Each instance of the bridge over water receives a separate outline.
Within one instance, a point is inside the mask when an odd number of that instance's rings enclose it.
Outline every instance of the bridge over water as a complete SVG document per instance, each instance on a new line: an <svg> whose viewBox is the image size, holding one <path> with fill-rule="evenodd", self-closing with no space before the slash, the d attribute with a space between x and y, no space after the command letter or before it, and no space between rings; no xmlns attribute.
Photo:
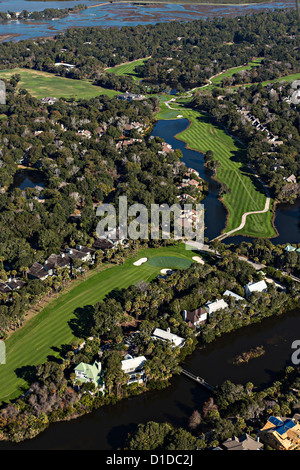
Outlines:
<svg viewBox="0 0 300 470"><path fill-rule="evenodd" d="M214 392L215 388L211 385L207 383L204 379L200 377L195 375L188 371L184 369L182 369L182 374L186 375L188 377L198 383L211 392Z"/></svg>

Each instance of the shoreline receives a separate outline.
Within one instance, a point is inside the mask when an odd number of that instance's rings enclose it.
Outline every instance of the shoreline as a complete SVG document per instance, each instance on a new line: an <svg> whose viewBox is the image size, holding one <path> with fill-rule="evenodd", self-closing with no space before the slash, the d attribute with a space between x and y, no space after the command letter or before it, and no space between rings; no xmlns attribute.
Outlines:
<svg viewBox="0 0 300 470"><path fill-rule="evenodd" d="M87 6L88 10L90 8L98 7L104 5L108 5L124 3L131 4L141 4L139 5L148 4L152 5L161 4L169 4L190 5L194 5L213 6L211 5L220 6L245 6L258 5L266 3L276 3L276 0L268 0L264 1L264 0L247 3L245 2L238 3L234 3L202 2L194 1L196 2L188 1L189 2L184 1L160 0L156 1L152 0L146 1L148 0L119 0L117 1L113 1L91 5ZM33 1L38 1L36 0L30 0Z"/></svg>

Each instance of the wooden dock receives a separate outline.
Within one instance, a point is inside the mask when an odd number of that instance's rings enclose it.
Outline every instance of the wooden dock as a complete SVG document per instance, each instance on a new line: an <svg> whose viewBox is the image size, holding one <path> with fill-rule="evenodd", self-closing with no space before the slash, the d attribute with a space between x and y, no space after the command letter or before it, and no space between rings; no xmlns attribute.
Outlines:
<svg viewBox="0 0 300 470"><path fill-rule="evenodd" d="M211 385L207 383L204 379L198 376L197 376L186 370L182 369L182 374L186 375L188 377L198 383L211 392L214 392L215 388Z"/></svg>

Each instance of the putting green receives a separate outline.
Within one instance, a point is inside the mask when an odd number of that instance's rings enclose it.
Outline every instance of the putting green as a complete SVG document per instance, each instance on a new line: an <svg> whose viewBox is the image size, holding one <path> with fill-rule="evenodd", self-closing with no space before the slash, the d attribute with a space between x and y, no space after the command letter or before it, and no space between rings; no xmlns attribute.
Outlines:
<svg viewBox="0 0 300 470"><path fill-rule="evenodd" d="M193 261L190 260L177 257L167 256L157 256L151 258L148 263L152 266L164 268L183 269L190 267L193 262Z"/></svg>

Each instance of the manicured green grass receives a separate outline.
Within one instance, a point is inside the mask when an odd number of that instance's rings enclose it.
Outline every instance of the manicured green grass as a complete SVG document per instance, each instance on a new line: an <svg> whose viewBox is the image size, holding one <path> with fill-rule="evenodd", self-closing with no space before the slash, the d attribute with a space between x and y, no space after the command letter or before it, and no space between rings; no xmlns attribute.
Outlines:
<svg viewBox="0 0 300 470"><path fill-rule="evenodd" d="M174 257L170 256L156 256L151 258L148 262L151 266L153 266L162 268L183 269L190 267L193 261L185 258Z"/></svg>
<svg viewBox="0 0 300 470"><path fill-rule="evenodd" d="M217 173L217 179L228 187L232 191L223 197L223 201L228 211L227 222L225 232L235 229L240 225L243 213L263 210L265 206L266 196L262 186L247 167L246 154L245 148L236 140L227 133L225 129L212 122L212 119L206 114L181 106L178 102L171 105L177 106L178 110L169 110L163 102L161 105L161 112L157 114L157 119L175 119L179 114L190 121L190 125L187 129L176 136L180 140L185 142L189 148L204 153L209 150L213 151L215 159L219 160L221 165ZM248 236L265 237L267 238L275 235L275 231L271 223L272 216L271 211L264 214L249 215L245 227L235 234Z"/></svg>
<svg viewBox="0 0 300 470"><path fill-rule="evenodd" d="M110 68L105 71L108 73L113 73L119 76L124 75L131 76L135 80L140 80L141 78L137 73L135 70L136 66L141 65L146 61L148 60L146 57L145 59L141 59L128 63Z"/></svg>
<svg viewBox="0 0 300 470"><path fill-rule="evenodd" d="M214 86L219 86L224 78L231 77L235 74L236 74L244 70L250 70L251 68L259 66L263 58L257 58L250 62L246 65L241 66L232 68L225 72L215 77L211 80Z"/></svg>
<svg viewBox="0 0 300 470"><path fill-rule="evenodd" d="M81 309L89 305L93 305L104 298L110 291L126 288L142 280L149 281L155 278L160 272L161 267L152 265L148 262L134 267L133 262L143 257L147 257L149 261L154 257L164 257L165 259L169 256L184 261L189 261L195 253L185 249L185 244L172 247L140 250L139 254L135 258L129 259L122 265L114 266L97 273L91 273L85 281L77 280L71 290L62 294L46 306L42 311L32 318L20 329L13 333L9 339L5 341L6 351L6 365L0 365L0 402L19 396L23 389L29 388L24 374L33 366L44 362L54 356L59 358L59 350L63 345L71 343L77 337L72 327L76 319L75 309L78 313Z"/></svg>
<svg viewBox="0 0 300 470"><path fill-rule="evenodd" d="M28 69L15 68L17 69L5 70L0 70L0 79L10 79L11 75L18 74L22 77L19 86L26 89L31 95L39 99L49 96L59 98L63 97L67 99L73 98L78 99L89 99L104 94L110 97L120 94L113 90L106 89L92 85L90 81L86 80L76 80L57 76L49 73Z"/></svg>

